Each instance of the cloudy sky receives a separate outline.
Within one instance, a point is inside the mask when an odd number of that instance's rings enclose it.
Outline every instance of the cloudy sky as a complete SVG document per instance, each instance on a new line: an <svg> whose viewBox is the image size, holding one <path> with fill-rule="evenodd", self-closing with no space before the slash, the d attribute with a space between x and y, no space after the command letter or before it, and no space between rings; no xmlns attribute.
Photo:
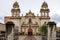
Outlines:
<svg viewBox="0 0 60 40"><path fill-rule="evenodd" d="M18 2L20 6L21 12L20 14L24 14L25 15L30 9L34 14L35 12L35 15L39 14L40 15L39 11L40 11L41 6L44 1L47 2L48 5L50 10L50 13L49 13L52 21L55 21L57 24L57 26L60 26L60 0L1 0L0 3L0 22L3 23L4 23L4 16L11 16L11 10L14 2L17 1Z"/></svg>

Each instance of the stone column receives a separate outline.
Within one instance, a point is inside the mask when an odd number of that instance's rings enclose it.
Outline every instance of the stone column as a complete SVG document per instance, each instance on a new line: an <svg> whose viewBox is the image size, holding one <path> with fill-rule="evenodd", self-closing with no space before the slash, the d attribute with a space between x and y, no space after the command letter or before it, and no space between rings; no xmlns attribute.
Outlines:
<svg viewBox="0 0 60 40"><path fill-rule="evenodd" d="M52 40L56 40L56 25L54 25L52 32Z"/></svg>
<svg viewBox="0 0 60 40"><path fill-rule="evenodd" d="M48 28L48 32L47 39L50 40L51 39L50 34L50 30L51 30L48 24L47 30Z"/></svg>
<svg viewBox="0 0 60 40"><path fill-rule="evenodd" d="M26 33L26 28L24 28L24 33Z"/></svg>
<svg viewBox="0 0 60 40"><path fill-rule="evenodd" d="M35 35L36 33L36 27L35 29Z"/></svg>
<svg viewBox="0 0 60 40"><path fill-rule="evenodd" d="M54 22L48 22L47 26L48 24L48 35L47 39L50 40L56 40L56 23Z"/></svg>
<svg viewBox="0 0 60 40"><path fill-rule="evenodd" d="M8 35L7 40L14 40L14 28L12 26L12 32Z"/></svg>

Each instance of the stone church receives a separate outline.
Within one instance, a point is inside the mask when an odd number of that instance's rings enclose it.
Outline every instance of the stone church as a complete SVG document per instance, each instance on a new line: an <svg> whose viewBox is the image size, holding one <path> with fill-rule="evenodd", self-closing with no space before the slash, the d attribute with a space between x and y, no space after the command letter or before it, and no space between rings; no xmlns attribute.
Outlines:
<svg viewBox="0 0 60 40"><path fill-rule="evenodd" d="M21 15L23 16L20 16L21 10L19 7L18 1L17 3L16 1L13 5L13 8L11 10L11 14L13 15L9 16L5 16L4 22L6 23L9 22L13 22L15 24L14 28L18 29L18 32L24 32L26 34L29 32L27 31L32 31L33 34L39 33L38 30L39 26L40 27L45 21L46 23L50 21L50 17L49 15L50 9L49 11L48 4L45 2L43 2L42 6L41 4L41 8L39 12L40 12L40 17L39 15L35 16L37 15L34 15L33 11L32 13L30 9L29 12L27 12L25 16ZM30 29L32 30L29 30Z"/></svg>
<svg viewBox="0 0 60 40"><path fill-rule="evenodd" d="M11 14L13 15L9 16L5 16L4 19L4 24L0 23L0 40L5 40L3 39L8 40L57 40L55 39L59 40L58 39L60 40L60 27L57 27L55 22L51 22L50 19L49 13L50 11L48 7L48 4L45 2L43 2L39 11L40 13L40 17L38 14L36 17L35 13L31 12L31 10L28 11L30 12L27 12L25 16L21 15L23 16L19 15L21 14L21 8L20 10L18 2L15 2L13 5L12 9L11 10ZM34 35L38 33L39 33L38 28L42 26L44 23L47 23L47 35L44 35L44 38L43 35L37 34L39 35ZM20 34L22 33L23 35ZM25 13L24 12L24 14L25 14ZM58 30L57 31L57 29L58 29ZM25 34L23 34L23 33L24 33ZM32 34L33 34L33 35L32 36Z"/></svg>

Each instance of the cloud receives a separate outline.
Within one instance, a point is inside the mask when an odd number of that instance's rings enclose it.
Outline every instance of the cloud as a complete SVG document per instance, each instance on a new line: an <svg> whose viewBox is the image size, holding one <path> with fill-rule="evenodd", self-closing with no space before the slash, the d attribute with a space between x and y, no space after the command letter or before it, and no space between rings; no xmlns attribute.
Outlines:
<svg viewBox="0 0 60 40"><path fill-rule="evenodd" d="M0 23L4 23L4 18L0 16Z"/></svg>
<svg viewBox="0 0 60 40"><path fill-rule="evenodd" d="M55 14L51 16L51 20L56 22L58 26L59 24L60 26L60 15L59 14Z"/></svg>
<svg viewBox="0 0 60 40"><path fill-rule="evenodd" d="M3 20L2 16L1 18L0 16L0 20Z"/></svg>
<svg viewBox="0 0 60 40"><path fill-rule="evenodd" d="M59 14L55 14L51 16L51 19L59 23L60 23L60 15Z"/></svg>

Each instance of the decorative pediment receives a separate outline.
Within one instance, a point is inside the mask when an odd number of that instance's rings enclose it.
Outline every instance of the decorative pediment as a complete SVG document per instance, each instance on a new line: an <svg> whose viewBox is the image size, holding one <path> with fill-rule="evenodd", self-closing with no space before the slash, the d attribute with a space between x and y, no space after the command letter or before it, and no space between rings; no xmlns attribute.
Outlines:
<svg viewBox="0 0 60 40"><path fill-rule="evenodd" d="M34 13L31 12L31 9L28 13L27 12L25 16L28 17L34 17L35 16Z"/></svg>
<svg viewBox="0 0 60 40"><path fill-rule="evenodd" d="M34 27L39 27L38 23L36 21L35 23L31 23L31 26ZM23 22L21 26L22 27L29 27L29 23L25 24L25 22Z"/></svg>

